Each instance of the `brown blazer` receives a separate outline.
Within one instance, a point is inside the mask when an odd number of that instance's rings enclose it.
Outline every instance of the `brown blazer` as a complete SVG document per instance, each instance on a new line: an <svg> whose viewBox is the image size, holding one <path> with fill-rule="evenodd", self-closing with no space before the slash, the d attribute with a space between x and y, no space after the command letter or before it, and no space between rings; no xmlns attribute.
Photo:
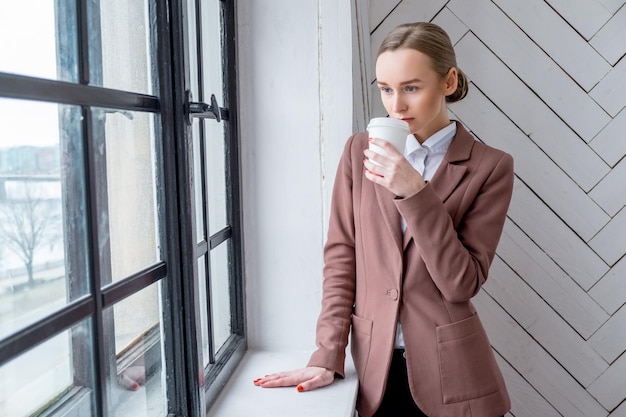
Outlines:
<svg viewBox="0 0 626 417"><path fill-rule="evenodd" d="M317 348L308 365L326 367L343 376L348 335L351 329L351 351L360 382L357 410L364 417L370 417L380 405L384 391L394 345L397 319L402 323L410 388L416 404L430 417L491 417L504 415L511 406L504 382L482 325L470 300L485 282L503 227L513 189L513 160L511 156L477 141L457 122L457 132L436 174L423 190L408 198L398 198L388 190L367 180L363 173L363 151L368 145L367 133L356 134L348 140L338 168L333 192L328 237L324 252L324 274L322 307L317 326ZM402 235L401 215L407 223L407 231Z"/></svg>

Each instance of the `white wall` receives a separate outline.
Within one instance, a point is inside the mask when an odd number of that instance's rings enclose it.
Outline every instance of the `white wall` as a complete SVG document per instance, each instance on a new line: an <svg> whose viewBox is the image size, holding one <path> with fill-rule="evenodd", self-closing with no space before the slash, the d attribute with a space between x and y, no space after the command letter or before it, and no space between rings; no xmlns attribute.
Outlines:
<svg viewBox="0 0 626 417"><path fill-rule="evenodd" d="M328 199L339 155L345 141L352 132L352 58L350 3L346 1L243 0L238 2L238 58L241 149L248 338L251 349L311 350L314 346L315 321L320 309L322 269L322 252L325 236Z"/></svg>

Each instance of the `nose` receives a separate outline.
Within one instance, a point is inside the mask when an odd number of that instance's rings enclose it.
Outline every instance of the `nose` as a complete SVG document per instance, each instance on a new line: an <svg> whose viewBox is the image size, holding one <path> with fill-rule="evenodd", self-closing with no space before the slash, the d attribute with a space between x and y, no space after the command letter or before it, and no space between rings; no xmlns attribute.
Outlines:
<svg viewBox="0 0 626 417"><path fill-rule="evenodd" d="M406 104L401 94L394 94L391 100L392 100L392 107L391 109L393 112L398 114L404 112L406 109Z"/></svg>

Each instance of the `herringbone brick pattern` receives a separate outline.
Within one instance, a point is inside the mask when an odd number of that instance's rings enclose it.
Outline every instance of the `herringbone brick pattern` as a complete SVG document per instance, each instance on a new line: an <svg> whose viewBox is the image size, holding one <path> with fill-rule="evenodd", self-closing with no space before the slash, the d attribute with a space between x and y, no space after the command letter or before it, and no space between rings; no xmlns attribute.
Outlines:
<svg viewBox="0 0 626 417"><path fill-rule="evenodd" d="M370 39L363 57L372 58L385 34L399 23L423 20L438 23L451 34L460 66L472 82L467 99L450 107L452 117L461 121L478 139L513 154L516 166L515 190L505 229L487 284L475 300L510 389L513 405L510 415L521 417L575 417L626 416L626 183L626 8L624 0L371 0L369 6ZM371 59L363 59L363 73L372 87L369 92L370 112L364 116L385 115L376 90Z"/></svg>

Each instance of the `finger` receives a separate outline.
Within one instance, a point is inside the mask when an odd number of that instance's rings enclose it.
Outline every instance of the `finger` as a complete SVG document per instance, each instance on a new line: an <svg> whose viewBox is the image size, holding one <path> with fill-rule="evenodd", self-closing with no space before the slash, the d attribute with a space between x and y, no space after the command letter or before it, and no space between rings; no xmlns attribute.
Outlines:
<svg viewBox="0 0 626 417"><path fill-rule="evenodd" d="M292 386L296 386L303 381L292 378L281 378L283 379L278 379L266 381L262 381L257 385L264 388L287 387Z"/></svg>
<svg viewBox="0 0 626 417"><path fill-rule="evenodd" d="M329 372L322 375L316 376L312 378L297 385L297 389L299 392L303 392L312 390L326 386L332 383L334 379L333 375Z"/></svg>
<svg viewBox="0 0 626 417"><path fill-rule="evenodd" d="M368 160L372 161L376 164L382 165L382 164L379 159L383 157L381 154L373 150L369 149L364 149L363 153L367 159Z"/></svg>
<svg viewBox="0 0 626 417"><path fill-rule="evenodd" d="M278 374L270 376L259 381L257 385L263 387L267 388L280 387L295 386L306 380L305 376L298 374L284 373L286 374Z"/></svg>
<svg viewBox="0 0 626 417"><path fill-rule="evenodd" d="M381 147L386 143L388 142L383 139L374 137L370 137L368 140L370 143L378 146Z"/></svg>
<svg viewBox="0 0 626 417"><path fill-rule="evenodd" d="M364 162L365 174L366 178L370 180L374 181L375 178L382 178L385 176L380 172L381 168L381 167L372 163L368 162Z"/></svg>
<svg viewBox="0 0 626 417"><path fill-rule="evenodd" d="M394 147L392 143L383 139L377 138L370 138L369 142L372 144L381 148L389 155L393 153L398 153L398 150Z"/></svg>
<svg viewBox="0 0 626 417"><path fill-rule="evenodd" d="M364 167L370 171L381 176L384 172L385 168L388 161L385 156L377 155L379 154L374 153L375 156L370 157L372 158L367 158L363 160Z"/></svg>
<svg viewBox="0 0 626 417"><path fill-rule="evenodd" d="M280 373L270 374L263 377L256 378L253 382L256 385L260 385L269 381L272 381L277 380L285 376L286 372L282 372Z"/></svg>
<svg viewBox="0 0 626 417"><path fill-rule="evenodd" d="M378 183L378 179L381 177L379 177L367 170L365 170L364 173L365 178L370 181L376 183Z"/></svg>

